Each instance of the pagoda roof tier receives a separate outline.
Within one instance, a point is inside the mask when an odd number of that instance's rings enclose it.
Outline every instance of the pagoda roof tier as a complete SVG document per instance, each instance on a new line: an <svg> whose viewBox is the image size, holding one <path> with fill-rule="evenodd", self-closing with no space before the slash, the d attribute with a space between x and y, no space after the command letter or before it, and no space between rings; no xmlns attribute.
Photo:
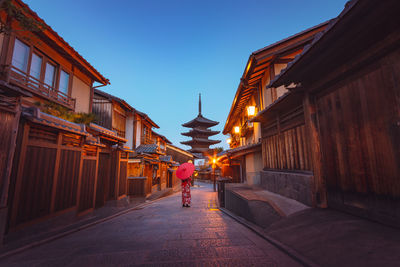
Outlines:
<svg viewBox="0 0 400 267"><path fill-rule="evenodd" d="M201 154L206 153L211 149L207 148L193 148L187 151L190 151L188 152L195 153L199 153Z"/></svg>
<svg viewBox="0 0 400 267"><path fill-rule="evenodd" d="M194 128L200 126L211 127L216 125L220 123L219 122L213 121L208 119L204 117L200 114L196 117L196 118L186 123L182 124L183 127Z"/></svg>
<svg viewBox="0 0 400 267"><path fill-rule="evenodd" d="M206 138L193 138L192 140L181 142L181 144L188 145L192 146L197 144L200 145L209 145L216 144L222 142L219 140L210 140Z"/></svg>
<svg viewBox="0 0 400 267"><path fill-rule="evenodd" d="M194 136L198 136L202 135L205 136L210 136L215 135L221 132L219 131L214 131L207 129L206 130L197 128L194 128L188 132L182 133L181 133L182 135L191 137Z"/></svg>

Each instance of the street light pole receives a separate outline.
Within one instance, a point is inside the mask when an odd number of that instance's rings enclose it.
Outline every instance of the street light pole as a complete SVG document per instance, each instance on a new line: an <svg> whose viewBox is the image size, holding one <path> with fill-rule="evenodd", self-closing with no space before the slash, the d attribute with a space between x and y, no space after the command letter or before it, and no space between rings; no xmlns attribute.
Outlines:
<svg viewBox="0 0 400 267"><path fill-rule="evenodd" d="M216 191L216 184L215 169L216 159L214 158L212 162L213 162L212 166L213 172L213 189L215 193Z"/></svg>
<svg viewBox="0 0 400 267"><path fill-rule="evenodd" d="M213 189L215 193L216 191L216 184L215 173L215 169L213 166Z"/></svg>

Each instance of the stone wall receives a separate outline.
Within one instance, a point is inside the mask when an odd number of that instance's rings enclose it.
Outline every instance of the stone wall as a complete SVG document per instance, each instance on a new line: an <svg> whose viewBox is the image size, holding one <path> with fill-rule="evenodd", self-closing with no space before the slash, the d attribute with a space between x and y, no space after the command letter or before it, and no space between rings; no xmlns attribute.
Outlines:
<svg viewBox="0 0 400 267"><path fill-rule="evenodd" d="M312 204L312 188L313 174L307 174L295 172L288 172L266 171L260 171L260 186L267 190L281 195L298 201L309 206L313 205Z"/></svg>

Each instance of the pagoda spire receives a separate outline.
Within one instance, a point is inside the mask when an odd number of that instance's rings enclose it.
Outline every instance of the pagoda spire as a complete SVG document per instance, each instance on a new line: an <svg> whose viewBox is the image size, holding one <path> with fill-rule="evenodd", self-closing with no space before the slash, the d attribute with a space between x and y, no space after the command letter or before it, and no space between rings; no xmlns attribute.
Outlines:
<svg viewBox="0 0 400 267"><path fill-rule="evenodd" d="M201 93L199 93L199 115L201 115Z"/></svg>

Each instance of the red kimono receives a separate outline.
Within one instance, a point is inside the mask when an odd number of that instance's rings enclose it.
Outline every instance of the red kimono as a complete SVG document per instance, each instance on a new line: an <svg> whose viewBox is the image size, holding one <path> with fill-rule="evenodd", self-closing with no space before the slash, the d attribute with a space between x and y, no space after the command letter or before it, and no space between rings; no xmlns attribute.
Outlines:
<svg viewBox="0 0 400 267"><path fill-rule="evenodd" d="M191 200L190 185L191 179L189 178L185 180L182 180L181 186L182 188L182 205L185 206L189 206L191 204Z"/></svg>

